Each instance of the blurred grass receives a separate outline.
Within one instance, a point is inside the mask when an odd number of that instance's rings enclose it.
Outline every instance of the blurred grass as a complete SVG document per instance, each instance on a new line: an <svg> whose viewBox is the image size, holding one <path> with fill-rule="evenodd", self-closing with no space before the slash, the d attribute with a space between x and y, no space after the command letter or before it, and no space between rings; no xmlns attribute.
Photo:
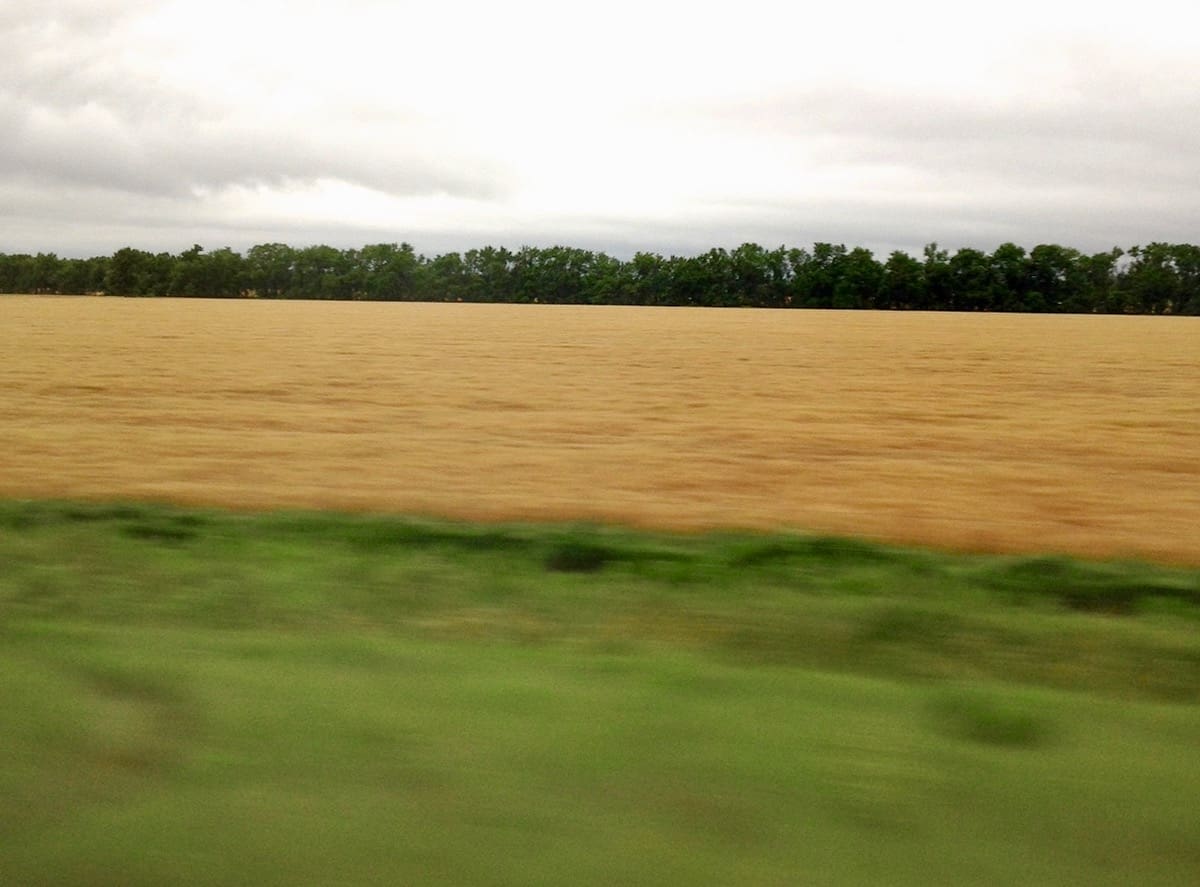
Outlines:
<svg viewBox="0 0 1200 887"><path fill-rule="evenodd" d="M592 526L485 526L373 516L202 512L126 503L0 502L0 884L298 883L543 884L747 884L1187 884L1200 868L1200 767L1200 571L1130 563L1089 564L1058 558L966 557L818 537L648 534Z"/></svg>

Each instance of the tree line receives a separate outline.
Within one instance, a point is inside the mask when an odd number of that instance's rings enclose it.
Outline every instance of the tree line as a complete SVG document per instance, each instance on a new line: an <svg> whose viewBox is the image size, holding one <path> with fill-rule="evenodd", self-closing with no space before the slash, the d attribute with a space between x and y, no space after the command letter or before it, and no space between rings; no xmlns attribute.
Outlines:
<svg viewBox="0 0 1200 887"><path fill-rule="evenodd" d="M865 248L816 242L811 248L766 248L753 243L682 257L640 252L625 261L600 252L562 246L513 250L491 246L427 258L408 244L382 243L349 250L320 245L296 248L278 242L253 246L244 255L226 247L209 251L197 245L176 255L125 247L106 257L58 258L54 253L0 254L0 292L43 294L100 293L133 296L239 297L283 299L385 300L738 307L1166 314L1200 315L1200 246L1160 243L1091 254L1056 245L1039 245L1028 251L1009 242L989 253L965 247L952 254L930 243L919 258L897 250L881 261Z"/></svg>

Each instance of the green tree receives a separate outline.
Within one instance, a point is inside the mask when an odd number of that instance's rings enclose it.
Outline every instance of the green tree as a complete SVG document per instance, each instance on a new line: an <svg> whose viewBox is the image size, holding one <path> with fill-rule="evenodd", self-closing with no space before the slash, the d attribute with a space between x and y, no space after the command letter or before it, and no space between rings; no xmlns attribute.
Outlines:
<svg viewBox="0 0 1200 887"><path fill-rule="evenodd" d="M1059 312L1078 310L1086 303L1088 287L1086 272L1081 262L1082 255L1076 250L1055 245L1042 244L1034 247L1029 256L1029 272L1030 290L1028 310L1038 310L1040 304L1046 311Z"/></svg>
<svg viewBox="0 0 1200 887"><path fill-rule="evenodd" d="M27 254L4 255L0 268L0 291L11 293L28 294L34 292L33 257Z"/></svg>
<svg viewBox="0 0 1200 887"><path fill-rule="evenodd" d="M298 250L295 255L293 292L297 297L311 299L351 299L354 294L354 276L351 272L354 262L353 253L341 251L326 245L315 245Z"/></svg>
<svg viewBox="0 0 1200 887"><path fill-rule="evenodd" d="M515 272L516 256L506 248L487 247L469 250L461 258L467 276L466 287L463 297L465 301L482 302L508 302L514 300L516 281Z"/></svg>
<svg viewBox="0 0 1200 887"><path fill-rule="evenodd" d="M464 258L458 252L449 252L415 266L415 284L414 297L426 301L472 301L473 280Z"/></svg>
<svg viewBox="0 0 1200 887"><path fill-rule="evenodd" d="M913 307L934 310L950 310L954 302L952 288L952 275L949 262L949 253L939 248L935 242L926 245L923 250L924 261L922 270L925 283L924 292L924 302Z"/></svg>
<svg viewBox="0 0 1200 887"><path fill-rule="evenodd" d="M195 245L176 258L172 269L169 292L174 295L215 298L239 297L247 287L247 265L241 255L226 247L206 254L200 245Z"/></svg>
<svg viewBox="0 0 1200 887"><path fill-rule="evenodd" d="M1119 262L1125 251L1115 247L1111 250L1080 258L1079 263L1082 275L1085 281L1085 294L1081 303L1074 309L1082 313L1119 313L1122 309L1120 294L1117 290L1118 270Z"/></svg>
<svg viewBox="0 0 1200 887"><path fill-rule="evenodd" d="M621 291L625 294L625 301L634 305L667 305L671 289L672 264L657 253L637 252L629 262L622 263L620 270L622 281Z"/></svg>
<svg viewBox="0 0 1200 887"><path fill-rule="evenodd" d="M85 259L73 259L63 260L60 266L58 291L65 294L81 294L103 292L105 285L105 274L108 260L105 256Z"/></svg>
<svg viewBox="0 0 1200 887"><path fill-rule="evenodd" d="M622 264L619 260L601 252L591 253L586 265L582 270L582 300L588 304L628 304L630 300L629 295L624 286L624 278L622 274Z"/></svg>
<svg viewBox="0 0 1200 887"><path fill-rule="evenodd" d="M824 242L814 243L811 253L804 250L792 250L789 255L793 271L793 296L791 301L792 307L817 308L835 308L835 294L844 304L851 298L851 294L845 291L838 293L837 288L847 254L847 247L843 244L836 245Z"/></svg>
<svg viewBox="0 0 1200 887"><path fill-rule="evenodd" d="M1176 262L1176 249L1169 244L1156 242L1143 247L1134 245L1128 253L1132 260L1120 277L1118 287L1123 299L1125 311L1131 313L1156 314L1170 313L1186 301Z"/></svg>
<svg viewBox="0 0 1200 887"><path fill-rule="evenodd" d="M835 260L833 267L835 276L833 295L833 308L873 308L877 306L884 275L883 268L870 251L862 247L857 247Z"/></svg>
<svg viewBox="0 0 1200 887"><path fill-rule="evenodd" d="M883 267L879 291L878 307L897 309L913 309L927 304L925 291L924 266L916 259L901 251L893 251Z"/></svg>
<svg viewBox="0 0 1200 887"><path fill-rule="evenodd" d="M130 247L118 249L112 256L108 265L105 282L105 292L116 295L144 295L142 287L153 279L156 260L153 254Z"/></svg>
<svg viewBox="0 0 1200 887"><path fill-rule="evenodd" d="M755 307L778 308L789 307L792 295L791 288L793 275L786 246L781 246L773 250L767 250L757 244L744 243L731 253L729 259L732 272L732 284L738 294L739 304Z"/></svg>
<svg viewBox="0 0 1200 887"><path fill-rule="evenodd" d="M365 246L354 255L357 277L354 288L356 296L370 300L411 300L416 297L419 260L410 244L383 243Z"/></svg>
<svg viewBox="0 0 1200 887"><path fill-rule="evenodd" d="M1024 248L1012 243L1003 243L990 256L990 310L1015 312L1039 310L1040 306L1034 305L1029 298L1029 269L1027 253Z"/></svg>
<svg viewBox="0 0 1200 887"><path fill-rule="evenodd" d="M1177 299L1172 309L1175 314L1200 315L1200 246L1187 244L1176 244L1172 249L1175 268L1179 281Z"/></svg>
<svg viewBox="0 0 1200 887"><path fill-rule="evenodd" d="M716 307L730 307L738 304L739 296L735 287L733 266L728 252L722 248L714 248L703 254L691 257L673 257L671 261L672 272L668 303L673 305Z"/></svg>
<svg viewBox="0 0 1200 887"><path fill-rule="evenodd" d="M258 297L272 299L294 296L296 281L296 251L291 247L282 243L267 243L251 247L246 256L246 272L248 286Z"/></svg>
<svg viewBox="0 0 1200 887"><path fill-rule="evenodd" d="M949 261L949 286L950 302L948 306L951 310L962 311L987 311L993 308L993 285L992 266L987 256L981 251L970 248L964 248L957 251Z"/></svg>

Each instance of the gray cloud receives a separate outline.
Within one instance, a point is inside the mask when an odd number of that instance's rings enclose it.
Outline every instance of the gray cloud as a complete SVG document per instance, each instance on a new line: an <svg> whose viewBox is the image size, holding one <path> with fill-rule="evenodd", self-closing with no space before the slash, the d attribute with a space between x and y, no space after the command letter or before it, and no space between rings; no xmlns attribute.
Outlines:
<svg viewBox="0 0 1200 887"><path fill-rule="evenodd" d="M155 0L14 0L0 9L0 28L15 33L27 33L32 31L61 30L75 33L102 34L111 30L114 25L141 14L157 5Z"/></svg>
<svg viewBox="0 0 1200 887"><path fill-rule="evenodd" d="M214 65L246 65L220 90L170 76L173 44L148 42L137 28L163 4L150 0L53 0L0 6L0 215L0 250L108 251L123 244L175 250L197 242L241 248L270 239L352 245L381 240L408 240L427 253L495 243L571 243L627 255L639 249L684 253L753 240L770 245L829 241L914 252L934 239L948 247L1057 242L1092 251L1160 240L1196 240L1200 216L1200 86L1193 62L1072 38L1037 51L1054 56L1053 76L1036 83L1016 64L994 96L829 83L808 87L763 82L761 91L717 100L663 100L640 118L615 111L625 102L648 109L656 84L647 82L638 96L592 89L572 107L570 93L541 95L536 77L559 78L557 67L492 82L486 65L474 71L448 40L444 64L428 77L462 75L443 95L449 114L387 100L391 65L350 65L350 73L323 69L316 45L299 46L296 62L258 68L235 54L224 62L213 46ZM394 226L260 214L244 218L219 199L242 188L290 191L330 179L398 198L446 195L487 208L477 216L425 218L398 208ZM654 208L655 216L585 205L551 210L520 210L523 181L542 174L534 160L512 167L518 152L554 160L561 182L586 181L602 162L640 176ZM336 45L353 50L357 33L346 22L393 6L355 1L354 16L341 10ZM689 72L674 67L668 35L664 33L662 75L680 90ZM317 21L328 12L326 4L280 5L281 12ZM279 101L293 70L303 78L300 103ZM473 102L491 114L477 130L461 105ZM559 67L569 65L572 53L560 46L552 56ZM420 90L410 71L396 89ZM834 182L806 194L805 181ZM747 152L735 157L722 153L730 143ZM763 185L763 168L779 188Z"/></svg>
<svg viewBox="0 0 1200 887"><path fill-rule="evenodd" d="M8 135L0 144L0 176L31 181L41 186L91 186L132 193L187 196L197 189L218 189L235 185L282 185L334 179L395 195L449 194L480 198L493 197L504 190L503 176L495 165L449 146L431 156L395 147L344 143L332 135L299 134L293 127L281 131L274 123L258 126L239 120L206 122L175 112L156 121L131 121L93 103L55 114L42 107L22 106L0 97L0 126ZM424 124L415 120L410 127L419 132ZM413 140L429 145L428 137ZM394 127L403 133L404 123Z"/></svg>
<svg viewBox="0 0 1200 887"><path fill-rule="evenodd" d="M230 186L276 186L333 179L394 195L450 194L478 198L495 197L507 188L505 169L442 133L434 119L391 111L365 121L336 106L313 109L313 117L272 112L271 96L246 87L254 101L249 109L232 106L146 74L123 58L118 26L152 4L110 3L57 3L44 8L19 7L0 21L0 38L11 48L0 64L0 178L30 182L45 188L90 186L135 194L188 196L198 189L218 190Z"/></svg>
<svg viewBox="0 0 1200 887"><path fill-rule="evenodd" d="M267 219L231 215L200 200L183 201L172 196L117 192L99 188L78 188L65 200L60 193L32 185L0 182L0 204L6 208L0 216L0 252L54 251L63 256L78 257L109 253L124 245L148 250L177 252L197 243L209 248L228 246L241 252L258 243L284 241L296 246L322 243L344 248L379 242L409 241L425 251L444 251L464 248L461 238L466 235L468 247L498 241L489 231L468 229L449 235L430 237L399 220L393 225L342 223L334 226L301 215Z"/></svg>
<svg viewBox="0 0 1200 887"><path fill-rule="evenodd" d="M1200 100L1190 98L1140 104L1079 99L1054 107L1007 106L983 109L960 102L928 103L901 107L878 96L844 95L830 101L855 109L853 114L827 108L817 110L824 132L837 138L824 159L828 162L897 164L936 179L989 178L1015 186L1084 187L1130 193L1164 189L1195 189L1200 179L1200 132L1184 123L1200 114Z"/></svg>
<svg viewBox="0 0 1200 887"><path fill-rule="evenodd" d="M661 125L687 127L699 140L731 135L773 146L788 145L797 174L826 172L866 184L834 197L790 193L786 175L781 176L780 196L767 199L732 196L717 207L726 219L743 219L745 231L772 243L792 230L819 239L910 250L935 239L945 245L989 248L1007 240L1029 245L1049 241L1098 250L1159 240L1194 241L1200 225L1200 93L1194 68L1163 63L1151 67L1105 56L1092 46L1077 46L1066 52L1074 75L1026 94L1000 100L966 96L920 96L859 88L818 88L677 109Z"/></svg>
<svg viewBox="0 0 1200 887"><path fill-rule="evenodd" d="M1152 193L1174 194L1182 204L1200 194L1200 82L1194 65L1162 60L1153 65L1114 53L1111 48L1077 41L1060 49L1066 73L1057 82L1032 83L1008 98L923 96L858 88L816 89L747 100L698 111L711 127L743 129L773 138L807 141L813 162L830 166L884 165L910 171L924 182L952 188L996 184L1018 191L1023 188L1096 193L1134 205Z"/></svg>

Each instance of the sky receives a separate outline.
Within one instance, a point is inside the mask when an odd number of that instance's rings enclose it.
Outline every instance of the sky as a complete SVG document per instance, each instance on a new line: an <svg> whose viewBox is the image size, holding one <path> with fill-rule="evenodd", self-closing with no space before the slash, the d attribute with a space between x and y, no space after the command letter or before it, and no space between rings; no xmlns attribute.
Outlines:
<svg viewBox="0 0 1200 887"><path fill-rule="evenodd" d="M627 257L638 251L685 255L747 242L804 247L820 241L919 254L925 243L990 250L1002 243L1056 243L1092 252L1158 241L1197 243L1200 230L1200 4L1179 2L1006 2L714 3L612 0L604 3L338 0L209 0L0 0L0 252L55 252L61 256L102 255L124 246L171 251L282 242L297 246L408 242L426 256L483 246L578 246Z"/></svg>

